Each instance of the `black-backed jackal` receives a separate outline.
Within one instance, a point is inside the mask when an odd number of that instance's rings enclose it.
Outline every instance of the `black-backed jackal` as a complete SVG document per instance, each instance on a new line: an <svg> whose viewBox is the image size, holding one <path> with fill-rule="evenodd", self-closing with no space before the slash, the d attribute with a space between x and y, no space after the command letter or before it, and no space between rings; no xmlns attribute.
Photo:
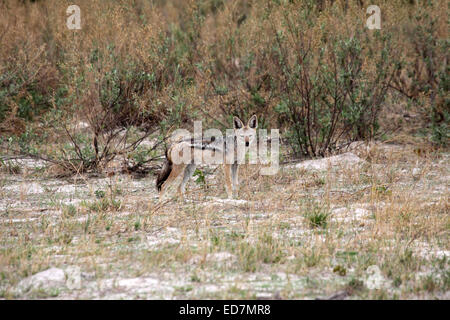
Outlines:
<svg viewBox="0 0 450 320"><path fill-rule="evenodd" d="M186 139L177 141L170 146L166 153L166 160L157 178L156 183L158 191L160 191L160 202L168 189L175 185L180 198L183 199L185 190L185 185L194 172L198 163L195 163L195 152L200 153L204 156L206 152L212 156L217 157L222 159L221 164L223 165L225 186L228 198L232 198L237 197L239 180L238 179L239 163L237 153L242 152L244 156L249 146L256 140L256 129L258 125L257 116L253 115L246 125L237 117L233 117L233 134L222 137L214 137L208 140L204 139ZM187 151L190 153L188 161L181 162L176 157ZM226 159L232 159L230 162Z"/></svg>

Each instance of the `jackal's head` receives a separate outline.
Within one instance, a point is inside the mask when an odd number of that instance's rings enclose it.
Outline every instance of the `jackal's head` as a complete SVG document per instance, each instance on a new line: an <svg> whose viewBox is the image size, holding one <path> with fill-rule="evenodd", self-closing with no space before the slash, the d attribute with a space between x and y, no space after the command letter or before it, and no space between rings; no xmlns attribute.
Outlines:
<svg viewBox="0 0 450 320"><path fill-rule="evenodd" d="M257 119L257 115L253 115L249 120L247 124L248 125L244 125L242 121L237 117L235 116L233 120L234 131L237 138L240 139L245 142L245 146L248 147L256 138L256 129L258 125Z"/></svg>

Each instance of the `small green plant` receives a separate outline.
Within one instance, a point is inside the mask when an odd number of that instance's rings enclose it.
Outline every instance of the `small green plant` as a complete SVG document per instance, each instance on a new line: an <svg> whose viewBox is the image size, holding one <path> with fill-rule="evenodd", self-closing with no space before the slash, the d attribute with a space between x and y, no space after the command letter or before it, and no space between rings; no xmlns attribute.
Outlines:
<svg viewBox="0 0 450 320"><path fill-rule="evenodd" d="M333 272L336 273L341 276L345 276L347 272L346 268L340 265L338 265L333 268Z"/></svg>
<svg viewBox="0 0 450 320"><path fill-rule="evenodd" d="M230 240L232 242L231 246L238 256L238 263L245 272L254 272L259 268L261 263L271 264L280 262L284 258L284 253L281 249L281 243L277 240L273 238L271 234L265 232L265 233L259 235L257 240L253 245L238 235L232 236ZM239 242L235 245L232 243Z"/></svg>
<svg viewBox="0 0 450 320"><path fill-rule="evenodd" d="M119 200L103 198L102 199L88 203L86 205L90 211L99 212L104 212L109 210L116 211L120 209L121 207L121 201Z"/></svg>
<svg viewBox="0 0 450 320"><path fill-rule="evenodd" d="M429 292L434 292L438 287L438 282L434 279L432 275L429 275L422 279L422 288L425 290Z"/></svg>
<svg viewBox="0 0 450 320"><path fill-rule="evenodd" d="M374 187L377 194L382 195L390 195L392 193L390 189L389 191L389 186L387 185L378 185Z"/></svg>
<svg viewBox="0 0 450 320"><path fill-rule="evenodd" d="M314 206L309 206L304 214L305 217L308 222L310 227L313 228L326 228L328 224L328 220L330 215L331 214L329 210L323 207L321 207L316 204L312 205Z"/></svg>
<svg viewBox="0 0 450 320"><path fill-rule="evenodd" d="M194 272L191 276L191 282L201 282L201 280L199 276L195 273Z"/></svg>
<svg viewBox="0 0 450 320"><path fill-rule="evenodd" d="M202 170L196 169L193 175L194 177L198 177L195 180L196 183L204 187L205 189L206 185L206 181L204 172Z"/></svg>
<svg viewBox="0 0 450 320"><path fill-rule="evenodd" d="M303 261L302 261L306 267L310 268L315 266L318 265L322 258L322 256L320 252L318 252L314 249L310 252L308 253L303 255Z"/></svg>
<svg viewBox="0 0 450 320"><path fill-rule="evenodd" d="M105 191L101 190L97 190L94 192L97 199L100 199L105 197Z"/></svg>
<svg viewBox="0 0 450 320"><path fill-rule="evenodd" d="M364 282L361 280L356 278L352 278L347 284L346 286L346 290L352 294L356 291L356 292L360 291L364 289Z"/></svg>
<svg viewBox="0 0 450 320"><path fill-rule="evenodd" d="M255 272L257 268L257 255L256 248L250 245L246 242L243 242L239 247L239 260L238 260L241 267L245 272Z"/></svg>
<svg viewBox="0 0 450 320"><path fill-rule="evenodd" d="M84 233L87 234L89 230L89 228L91 224L91 218L89 214L88 217L85 222L84 225L83 230L84 228Z"/></svg>
<svg viewBox="0 0 450 320"><path fill-rule="evenodd" d="M450 289L450 270L447 270L443 272L443 278L442 282L443 288L441 288L445 291L449 291Z"/></svg>
<svg viewBox="0 0 450 320"><path fill-rule="evenodd" d="M178 294L184 294L193 290L193 287L189 285L185 286L183 286L177 287L175 289L175 293Z"/></svg>
<svg viewBox="0 0 450 320"><path fill-rule="evenodd" d="M140 220L136 220L138 221L135 221L134 226L135 231L136 231L140 230L141 226L141 224Z"/></svg>
<svg viewBox="0 0 450 320"><path fill-rule="evenodd" d="M401 285L403 281L402 281L401 277L397 276L393 281L393 286L397 288L401 286L399 285Z"/></svg>
<svg viewBox="0 0 450 320"><path fill-rule="evenodd" d="M58 296L60 293L60 289L58 288L54 288L44 289L40 288L35 290L34 290L30 293L32 297L33 296L34 296L39 299L49 298L53 298Z"/></svg>
<svg viewBox="0 0 450 320"><path fill-rule="evenodd" d="M140 237L136 236L137 237L128 237L127 242L136 242L140 241Z"/></svg>
<svg viewBox="0 0 450 320"><path fill-rule="evenodd" d="M72 217L76 215L77 211L76 205L70 204L63 207L63 213L64 215Z"/></svg>

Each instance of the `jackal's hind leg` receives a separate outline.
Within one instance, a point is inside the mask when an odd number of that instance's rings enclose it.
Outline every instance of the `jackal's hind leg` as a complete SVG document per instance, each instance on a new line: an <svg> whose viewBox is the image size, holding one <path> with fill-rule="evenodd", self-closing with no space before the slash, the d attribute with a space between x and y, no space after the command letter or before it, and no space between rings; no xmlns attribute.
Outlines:
<svg viewBox="0 0 450 320"><path fill-rule="evenodd" d="M165 198L166 194L171 192L170 190L174 188L176 183L180 180L180 175L184 173L186 165L183 164L177 165L174 164L171 171L169 176L166 181L162 184L159 200L161 201ZM179 191L179 186L178 189Z"/></svg>

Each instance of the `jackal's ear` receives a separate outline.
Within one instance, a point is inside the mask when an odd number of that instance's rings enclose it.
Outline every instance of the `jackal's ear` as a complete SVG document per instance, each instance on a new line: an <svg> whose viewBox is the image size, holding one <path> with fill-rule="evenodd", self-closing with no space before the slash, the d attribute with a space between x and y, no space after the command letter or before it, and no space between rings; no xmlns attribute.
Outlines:
<svg viewBox="0 0 450 320"><path fill-rule="evenodd" d="M238 117L234 116L233 119L233 125L234 129L240 129L244 127L244 124L243 123Z"/></svg>
<svg viewBox="0 0 450 320"><path fill-rule="evenodd" d="M256 129L258 125L257 117L256 114L254 115L249 119L248 124L247 124L249 128Z"/></svg>

